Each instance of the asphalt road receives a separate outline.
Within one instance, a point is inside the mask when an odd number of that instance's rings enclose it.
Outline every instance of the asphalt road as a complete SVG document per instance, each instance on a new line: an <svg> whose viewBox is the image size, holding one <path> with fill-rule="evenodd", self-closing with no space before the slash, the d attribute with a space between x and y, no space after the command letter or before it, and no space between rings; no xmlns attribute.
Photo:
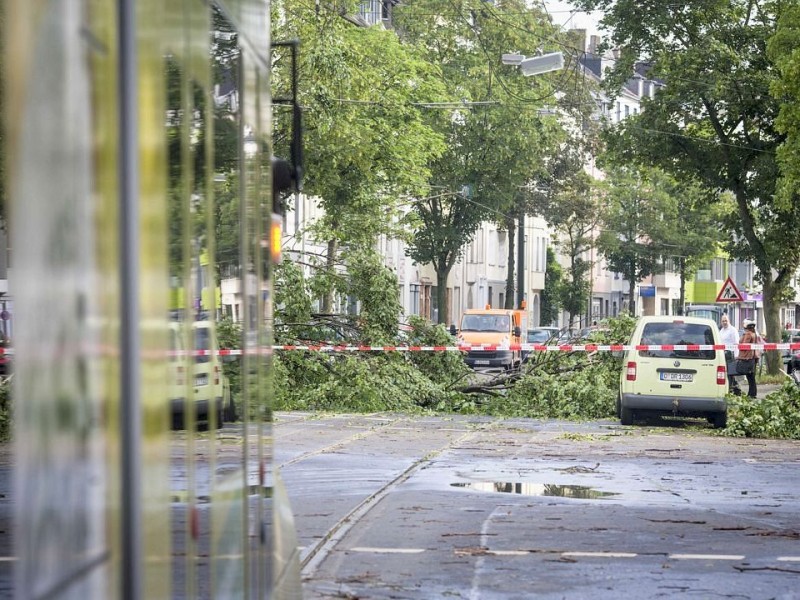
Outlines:
<svg viewBox="0 0 800 600"><path fill-rule="evenodd" d="M546 599L693 598L800 599L800 442L724 438L700 420L623 427L611 420L586 423L460 416L442 417L393 414L355 415L277 413L274 427L275 461L291 500L302 558L303 591L305 599L425 599L434 598L505 599L542 598ZM11 596L11 463L8 445L0 448L0 597ZM228 425L218 434L237 446L238 425ZM177 499L185 482L176 467L173 484ZM182 435L175 435L173 451L183 446Z"/></svg>
<svg viewBox="0 0 800 600"><path fill-rule="evenodd" d="M800 442L722 438L701 421L622 427L612 421L585 423L457 417L363 416L280 413L275 429L276 459L291 498L303 555L304 598L459 598L482 599L531 598L800 598Z"/></svg>

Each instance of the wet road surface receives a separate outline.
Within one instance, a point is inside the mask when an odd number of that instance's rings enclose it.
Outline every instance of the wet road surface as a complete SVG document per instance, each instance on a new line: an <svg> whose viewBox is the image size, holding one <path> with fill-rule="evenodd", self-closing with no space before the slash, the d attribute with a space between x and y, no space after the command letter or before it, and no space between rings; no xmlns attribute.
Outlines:
<svg viewBox="0 0 800 600"><path fill-rule="evenodd" d="M308 413L277 413L274 428L275 460L291 500L301 552L304 598L395 598L544 599L695 598L800 599L800 442L724 438L700 420L625 427L612 420L583 423L462 416L356 415L323 415ZM10 448L3 446L0 467L0 597L10 597L13 554L11 539ZM172 484L175 506L182 505L185 476L176 468ZM240 446L239 426L230 424L216 434L232 446ZM185 442L176 433L174 451Z"/></svg>
<svg viewBox="0 0 800 600"><path fill-rule="evenodd" d="M668 423L664 426L623 427L612 421L584 423L456 417L360 416L281 413L275 428L276 460L292 501L303 559L305 598L673 598L800 598L800 442L720 438L703 421Z"/></svg>

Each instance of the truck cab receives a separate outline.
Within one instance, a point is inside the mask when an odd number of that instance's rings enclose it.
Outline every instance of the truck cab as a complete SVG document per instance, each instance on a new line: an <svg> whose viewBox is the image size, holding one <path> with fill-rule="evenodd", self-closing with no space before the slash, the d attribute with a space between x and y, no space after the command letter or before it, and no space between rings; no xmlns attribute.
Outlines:
<svg viewBox="0 0 800 600"><path fill-rule="evenodd" d="M719 328L722 315L727 310L718 305L691 305L686 307L685 311L685 315L688 316L702 318L707 318L713 320Z"/></svg>
<svg viewBox="0 0 800 600"><path fill-rule="evenodd" d="M525 310L509 309L487 309L469 309L463 314L457 340L461 343L472 344L495 345L499 347L492 350L469 350L465 358L467 364L472 368L497 369L514 370L521 364L522 354L520 349L512 349L508 346L523 344L522 334L527 331L527 318Z"/></svg>

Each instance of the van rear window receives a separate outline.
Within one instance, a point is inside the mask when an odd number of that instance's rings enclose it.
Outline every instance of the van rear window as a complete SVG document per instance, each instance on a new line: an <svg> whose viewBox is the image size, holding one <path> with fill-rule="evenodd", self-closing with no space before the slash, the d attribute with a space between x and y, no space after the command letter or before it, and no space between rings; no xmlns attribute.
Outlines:
<svg viewBox="0 0 800 600"><path fill-rule="evenodd" d="M210 335L210 330L207 328L197 328L194 330L195 340L195 349L199 351L207 351L211 350L210 345L211 340ZM198 355L195 359L197 363L205 363L210 362L212 356L208 355Z"/></svg>
<svg viewBox="0 0 800 600"><path fill-rule="evenodd" d="M665 323L649 323L645 325L640 342L643 345L711 345L715 344L713 332L710 326L702 324L696 324L681 322L669 322ZM652 357L694 359L714 359L717 351L713 350L657 350L639 351L639 356Z"/></svg>

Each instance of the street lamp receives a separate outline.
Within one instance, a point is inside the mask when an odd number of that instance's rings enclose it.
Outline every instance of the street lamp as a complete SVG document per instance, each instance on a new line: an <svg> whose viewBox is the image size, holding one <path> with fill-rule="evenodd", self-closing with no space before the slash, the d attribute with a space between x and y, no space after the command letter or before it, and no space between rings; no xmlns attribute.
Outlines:
<svg viewBox="0 0 800 600"><path fill-rule="evenodd" d="M563 52L554 52L538 56L528 57L515 53L502 54L502 64L519 66L524 76L531 76L562 69L564 66Z"/></svg>

